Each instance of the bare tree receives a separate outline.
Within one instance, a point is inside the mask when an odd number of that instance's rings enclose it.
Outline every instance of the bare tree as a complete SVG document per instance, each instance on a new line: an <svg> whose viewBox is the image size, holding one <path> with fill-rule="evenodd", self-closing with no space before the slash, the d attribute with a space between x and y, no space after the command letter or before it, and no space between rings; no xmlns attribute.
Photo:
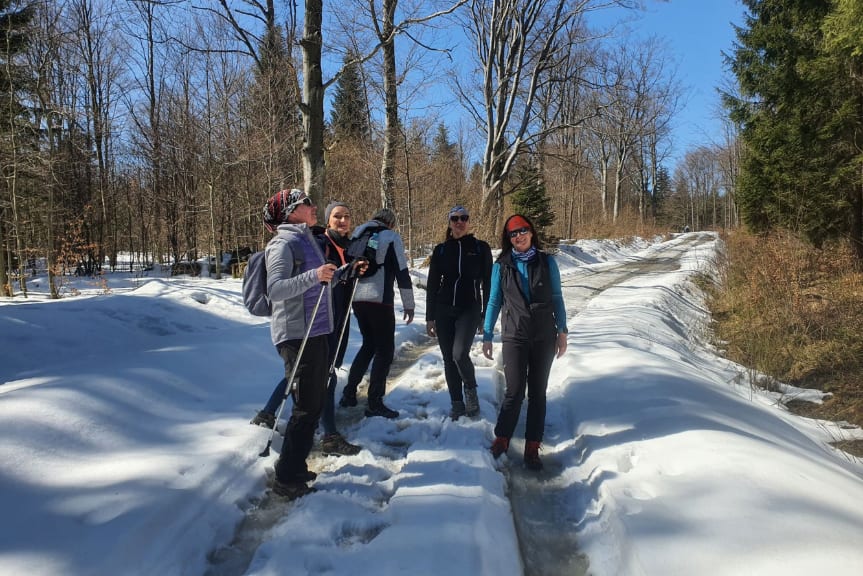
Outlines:
<svg viewBox="0 0 863 576"><path fill-rule="evenodd" d="M401 110L399 88L404 82L407 72L411 65L410 58L401 58L402 71L398 70L398 60L396 54L396 40L400 37L407 37L409 41L429 51L449 54L450 48L438 48L423 43L416 30L456 11L469 0L441 0L433 2L408 3L397 0L373 0L345 4L346 8L337 16L339 27L347 38L348 46L342 50L357 55L353 63L364 63L381 54L381 88L384 111L384 124L382 142L382 156L380 174L380 201L382 206L395 207L396 169L396 159L398 148L405 136L400 115Z"/></svg>
<svg viewBox="0 0 863 576"><path fill-rule="evenodd" d="M116 114L121 75L121 59L115 25L110 14L105 11L105 4L91 0L76 0L70 5L76 28L75 40L80 56L86 106L85 114L88 130L92 136L91 148L96 157L95 193L99 211L99 219L96 229L96 242L98 246L98 258L101 263L107 251L112 267L116 266L118 245L115 218L111 218L115 203L111 176L113 169L111 118Z"/></svg>
<svg viewBox="0 0 863 576"><path fill-rule="evenodd" d="M729 119L723 122L724 134L724 142L718 146L718 162L722 180L722 186L725 202L725 212L724 226L730 228L739 227L739 214L735 198L735 192L740 170L741 150L742 145L738 137L737 128Z"/></svg>
<svg viewBox="0 0 863 576"><path fill-rule="evenodd" d="M482 208L487 221L496 224L502 212L505 192L503 185L513 168L519 153L539 135L535 108L539 89L566 54L581 40L578 36L568 35L569 24L589 11L611 6L633 6L638 3L622 0L472 0L469 18L464 22L467 35L473 40L477 59L482 71L482 101L475 104L467 87L460 84L458 89L470 112L487 134L483 153Z"/></svg>

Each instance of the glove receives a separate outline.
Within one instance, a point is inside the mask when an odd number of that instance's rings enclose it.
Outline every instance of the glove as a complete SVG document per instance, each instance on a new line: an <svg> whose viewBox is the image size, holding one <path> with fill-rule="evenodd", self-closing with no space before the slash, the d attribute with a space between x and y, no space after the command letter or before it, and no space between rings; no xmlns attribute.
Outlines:
<svg viewBox="0 0 863 576"><path fill-rule="evenodd" d="M436 337L436 326L435 321L431 320L433 321L427 321L426 328L427 335L433 338Z"/></svg>
<svg viewBox="0 0 863 576"><path fill-rule="evenodd" d="M365 258L360 257L353 261L351 273L352 277L356 277L363 276L367 270L369 265L369 261Z"/></svg>
<svg viewBox="0 0 863 576"><path fill-rule="evenodd" d="M403 319L404 319L406 324L410 324L413 320L414 316L414 309L405 309Z"/></svg>

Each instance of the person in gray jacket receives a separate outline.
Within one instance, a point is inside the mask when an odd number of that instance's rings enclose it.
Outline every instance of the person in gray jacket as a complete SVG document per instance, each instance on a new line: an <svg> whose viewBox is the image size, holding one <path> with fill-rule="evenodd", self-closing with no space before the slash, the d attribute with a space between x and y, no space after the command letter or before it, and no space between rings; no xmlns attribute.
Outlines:
<svg viewBox="0 0 863 576"><path fill-rule="evenodd" d="M384 405L383 400L386 390L386 381L394 356L395 344L394 280L397 284L404 310L403 318L408 325L413 321L415 306L412 285L403 242L400 235L394 231L396 216L392 210L384 208L375 213L372 219L356 228L352 236L352 242L365 241L364 235L368 236L369 270L359 279L354 298L352 308L363 339L361 346L352 362L347 381L340 402L341 407L357 406L357 388L371 364L367 407L364 414L368 417L379 416L392 419L398 417L398 412Z"/></svg>
<svg viewBox="0 0 863 576"><path fill-rule="evenodd" d="M293 500L316 490L307 484L317 476L308 470L306 461L314 441L314 436L327 393L329 347L328 336L334 329L331 286L337 266L327 262L318 242L314 238L311 228L317 221L317 208L303 191L294 189L279 191L269 199L264 209L264 225L275 234L265 248L267 275L267 293L272 305L272 314L270 323L271 339L284 363L285 375L288 379L296 362L295 386L292 392L294 400L292 411L285 433L281 452L275 467L274 493ZM310 322L311 326L301 356L299 353Z"/></svg>

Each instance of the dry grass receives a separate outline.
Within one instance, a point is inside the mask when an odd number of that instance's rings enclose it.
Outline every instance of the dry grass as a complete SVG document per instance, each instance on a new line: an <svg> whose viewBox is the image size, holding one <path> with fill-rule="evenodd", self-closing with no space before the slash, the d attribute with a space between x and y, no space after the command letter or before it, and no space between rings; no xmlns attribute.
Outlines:
<svg viewBox="0 0 863 576"><path fill-rule="evenodd" d="M789 235L757 237L736 231L726 239L727 260L722 288L712 293L711 304L717 338L722 342L729 358L768 376L767 386L770 378L800 387L813 388L832 393L832 397L820 405L793 401L788 407L803 415L826 420L846 421L863 427L863 276L846 246L836 245L817 250ZM842 449L863 457L863 443L843 443Z"/></svg>

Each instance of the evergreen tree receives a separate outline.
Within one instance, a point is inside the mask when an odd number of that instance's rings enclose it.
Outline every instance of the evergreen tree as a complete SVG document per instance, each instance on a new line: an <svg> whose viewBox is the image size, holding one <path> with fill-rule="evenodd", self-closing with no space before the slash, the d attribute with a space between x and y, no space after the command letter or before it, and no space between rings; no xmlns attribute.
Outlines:
<svg viewBox="0 0 863 576"><path fill-rule="evenodd" d="M551 226L555 218L542 176L537 166L530 162L517 171L519 185L513 193L510 200L514 212L528 216L532 221L540 238L547 247L552 247L557 239L549 237L545 230Z"/></svg>
<svg viewBox="0 0 863 576"><path fill-rule="evenodd" d="M433 149L433 156L437 159L453 159L456 154L456 144L449 142L449 134L446 125L441 122L437 125L437 130L434 137L432 145Z"/></svg>
<svg viewBox="0 0 863 576"><path fill-rule="evenodd" d="M297 68L287 48L285 33L280 26L272 26L267 29L258 49L258 65L254 71L254 82L246 100L247 108L251 116L250 129L250 138L261 151L260 156L275 165L276 181L263 183L265 190L302 184L303 175L299 160L303 136L302 120L299 110L300 91Z"/></svg>
<svg viewBox="0 0 863 576"><path fill-rule="evenodd" d="M847 63L824 50L824 24L833 3L827 0L744 0L749 12L744 26L737 29L738 42L730 60L731 68L738 80L741 98L725 95L725 103L739 127L744 149L736 195L742 219L756 232L781 227L800 232L817 246L828 239L853 234L854 205L860 189L859 160L854 160L860 145L853 140L860 131L863 94L847 76Z"/></svg>
<svg viewBox="0 0 863 576"><path fill-rule="evenodd" d="M20 253L20 235L18 246L13 239L19 234L18 217L13 208L12 196L18 186L17 177L26 171L22 169L25 157L33 150L36 136L31 123L31 115L26 103L32 100L32 92L35 86L35 75L20 60L30 41L29 26L35 12L35 4L11 0L0 0L0 99L0 162L5 189L0 194L0 295L12 295L8 271ZM24 290L23 274L20 282Z"/></svg>
<svg viewBox="0 0 863 576"><path fill-rule="evenodd" d="M12 124L26 115L27 111L22 102L28 90L33 88L35 81L32 73L19 61L19 57L27 47L29 42L28 27L34 15L35 5L14 0L0 0L0 96L3 100L0 104L0 114L2 114L2 125L0 131L7 133L11 128Z"/></svg>
<svg viewBox="0 0 863 576"><path fill-rule="evenodd" d="M671 189L671 178L667 168L664 166L659 166L652 196L653 210L654 215L657 215L661 213L664 202L670 193Z"/></svg>
<svg viewBox="0 0 863 576"><path fill-rule="evenodd" d="M360 74L361 70L360 65L354 62L357 58L356 54L349 53L344 56L344 64L342 73L339 77L335 87L331 117L332 130L337 138L345 138L367 142L370 138L370 128L368 116L368 103L363 81Z"/></svg>

